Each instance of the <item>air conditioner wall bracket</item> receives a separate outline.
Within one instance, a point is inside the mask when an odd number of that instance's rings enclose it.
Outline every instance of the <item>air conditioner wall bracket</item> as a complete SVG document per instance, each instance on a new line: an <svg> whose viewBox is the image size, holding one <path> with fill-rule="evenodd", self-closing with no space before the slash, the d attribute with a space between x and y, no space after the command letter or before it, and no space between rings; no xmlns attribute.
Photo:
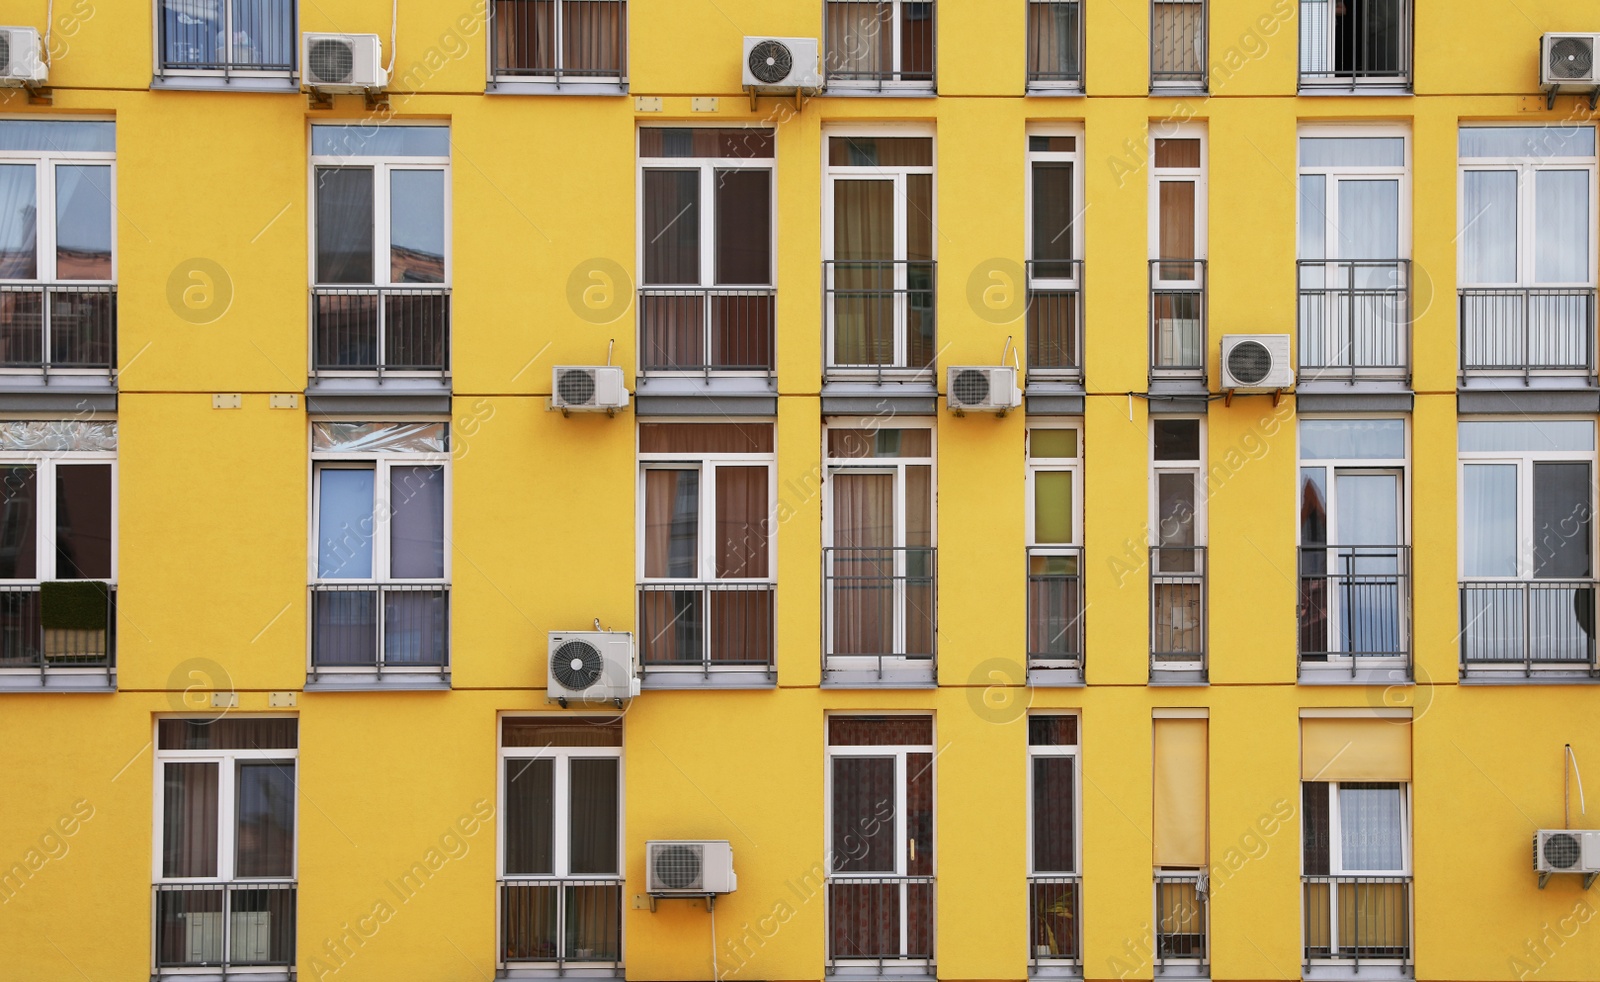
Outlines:
<svg viewBox="0 0 1600 982"><path fill-rule="evenodd" d="M1600 872L1589 872L1584 875L1583 886L1583 890L1588 890L1592 885L1597 877L1600 876Z"/></svg>

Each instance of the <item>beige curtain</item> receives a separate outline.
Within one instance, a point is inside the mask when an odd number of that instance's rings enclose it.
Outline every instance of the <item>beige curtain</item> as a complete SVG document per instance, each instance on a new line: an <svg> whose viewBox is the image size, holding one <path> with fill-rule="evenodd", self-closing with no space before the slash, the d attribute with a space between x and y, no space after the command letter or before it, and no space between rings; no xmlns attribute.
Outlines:
<svg viewBox="0 0 1600 982"><path fill-rule="evenodd" d="M1302 780L1322 782L1353 781L1410 782L1412 773L1411 722L1410 718L1376 717L1320 717L1301 719Z"/></svg>
<svg viewBox="0 0 1600 982"><path fill-rule="evenodd" d="M1207 865L1208 795L1208 721L1204 719L1163 719L1154 720L1154 823L1153 827L1154 865L1158 867L1203 867Z"/></svg>
<svg viewBox="0 0 1600 982"><path fill-rule="evenodd" d="M825 5L825 58L827 71L830 75L843 78L876 77L881 73L889 71L892 63L892 4L885 0L826 0Z"/></svg>
<svg viewBox="0 0 1600 982"><path fill-rule="evenodd" d="M840 180L833 182L834 215L833 286L834 342L833 363L840 365L891 364L894 354L894 228L894 184L887 180Z"/></svg>
<svg viewBox="0 0 1600 982"><path fill-rule="evenodd" d="M698 472L686 469L652 469L645 472L645 577L650 578L674 577L691 578L698 576L696 543L698 499Z"/></svg>
<svg viewBox="0 0 1600 982"><path fill-rule="evenodd" d="M841 655L893 654L894 545L894 478L892 474L842 472L834 473L833 530L833 653Z"/></svg>

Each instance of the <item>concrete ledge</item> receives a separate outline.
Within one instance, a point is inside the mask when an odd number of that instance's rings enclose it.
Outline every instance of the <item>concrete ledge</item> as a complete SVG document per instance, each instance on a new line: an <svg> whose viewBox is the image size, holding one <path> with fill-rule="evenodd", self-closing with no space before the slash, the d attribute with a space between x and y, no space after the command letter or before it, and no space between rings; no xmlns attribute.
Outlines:
<svg viewBox="0 0 1600 982"><path fill-rule="evenodd" d="M25 373L0 373L0 412L36 412L52 414L81 412L112 413L116 412L118 390L115 378L105 373L87 375L81 374L64 374L46 375L41 372Z"/></svg>
<svg viewBox="0 0 1600 982"><path fill-rule="evenodd" d="M42 670L25 670L0 674L0 694L113 693L117 692L116 671L113 667L108 673L105 669Z"/></svg>
<svg viewBox="0 0 1600 982"><path fill-rule="evenodd" d="M1203 378L1152 378L1148 383L1147 408L1150 415L1204 415L1207 411L1211 396Z"/></svg>
<svg viewBox="0 0 1600 982"><path fill-rule="evenodd" d="M882 672L872 669L848 670L824 669L821 682L822 688L879 689L902 689L935 688L937 683L933 666L929 664L923 666L886 668Z"/></svg>
<svg viewBox="0 0 1600 982"><path fill-rule="evenodd" d="M226 76L218 75L157 76L152 78L150 89L154 91L182 91L231 92L261 94L300 94L300 82L294 77Z"/></svg>
<svg viewBox="0 0 1600 982"><path fill-rule="evenodd" d="M1059 381L1045 380L1035 381L1030 377L1024 391L1025 411L1030 415L1082 415L1084 411L1085 393L1082 382L1078 380L1065 380Z"/></svg>
<svg viewBox="0 0 1600 982"><path fill-rule="evenodd" d="M442 676L437 670L429 672L414 672L391 669L381 673L373 671L340 672L336 674L326 672L314 678L309 673L304 686L304 691L343 692L432 691L448 691L452 688L448 670Z"/></svg>
<svg viewBox="0 0 1600 982"><path fill-rule="evenodd" d="M1297 413L1380 412L1405 413L1412 411L1415 397L1407 382L1399 380L1365 380L1345 381L1318 379L1298 383L1293 391Z"/></svg>
<svg viewBox="0 0 1600 982"><path fill-rule="evenodd" d="M737 669L710 671L674 670L652 669L647 667L641 676L641 689L648 691L714 690L719 689L733 690L776 689L777 683L775 670L741 670Z"/></svg>
<svg viewBox="0 0 1600 982"><path fill-rule="evenodd" d="M824 383L821 390L821 411L824 416L932 416L937 414L938 392L931 377L913 381L829 381Z"/></svg>
<svg viewBox="0 0 1600 982"><path fill-rule="evenodd" d="M1520 385L1500 387L1469 384L1457 390L1458 413L1463 415L1482 414L1500 414L1517 415L1528 414L1593 415L1600 412L1600 389L1585 384L1565 387L1524 386ZM1588 383L1587 379L1573 381Z"/></svg>
<svg viewBox="0 0 1600 982"><path fill-rule="evenodd" d="M1081 668L1027 668L1026 681L1028 686L1045 688L1056 687L1081 687L1085 685L1084 672Z"/></svg>
<svg viewBox="0 0 1600 982"><path fill-rule="evenodd" d="M1297 683L1301 685L1415 685L1411 669L1393 665L1378 667L1362 667L1358 665L1353 671L1348 665L1327 665L1302 663L1299 668Z"/></svg>
<svg viewBox="0 0 1600 982"><path fill-rule="evenodd" d="M626 96L629 92L628 81L614 82L561 82L518 79L514 80L493 80L487 83L485 94L505 96L553 95L560 96Z"/></svg>
<svg viewBox="0 0 1600 982"><path fill-rule="evenodd" d="M323 376L310 379L305 390L307 412L314 414L449 414L451 410L451 380L447 377L385 377L380 381L376 376L358 377L333 377Z"/></svg>
<svg viewBox="0 0 1600 982"><path fill-rule="evenodd" d="M636 416L745 416L772 417L776 415L777 403L775 379L767 376L641 376L635 382L634 409Z"/></svg>

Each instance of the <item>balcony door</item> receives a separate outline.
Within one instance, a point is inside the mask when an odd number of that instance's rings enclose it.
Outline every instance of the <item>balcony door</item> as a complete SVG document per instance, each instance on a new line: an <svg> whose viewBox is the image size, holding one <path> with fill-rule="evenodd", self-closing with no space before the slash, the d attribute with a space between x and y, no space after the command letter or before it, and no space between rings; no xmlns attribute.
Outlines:
<svg viewBox="0 0 1600 982"><path fill-rule="evenodd" d="M928 658L932 652L933 613L931 603L931 467L916 466L887 469L849 469L833 475L831 572L832 616L832 651L837 667L851 667L838 659Z"/></svg>
<svg viewBox="0 0 1600 982"><path fill-rule="evenodd" d="M1321 590L1311 603L1320 604L1326 650L1332 656L1391 655L1402 651L1403 494L1403 472L1397 469L1306 468L1303 474L1306 501L1324 498L1326 526L1320 542L1315 534L1305 536L1302 575L1321 576Z"/></svg>

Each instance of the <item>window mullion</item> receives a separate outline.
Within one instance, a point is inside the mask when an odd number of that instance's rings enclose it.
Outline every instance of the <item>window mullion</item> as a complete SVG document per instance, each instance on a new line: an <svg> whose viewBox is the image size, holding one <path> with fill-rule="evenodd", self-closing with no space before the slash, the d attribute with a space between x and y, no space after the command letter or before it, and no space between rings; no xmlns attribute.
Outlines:
<svg viewBox="0 0 1600 982"><path fill-rule="evenodd" d="M374 462L373 517L371 530L373 562L372 576L376 582L386 582L390 580L390 530L392 519L390 495L391 484L389 475L390 459L380 458Z"/></svg>
<svg viewBox="0 0 1600 982"><path fill-rule="evenodd" d="M701 203L699 217L700 266L698 284L702 288L712 286L717 282L715 274L716 253L719 244L715 240L715 199L716 175L715 163L701 163L699 167L700 173ZM710 323L709 299L704 314L706 325ZM711 354L708 346L706 354Z"/></svg>
<svg viewBox="0 0 1600 982"><path fill-rule="evenodd" d="M218 856L217 867L218 879L226 883L234 880L236 871L236 826L237 818L236 783L238 759L231 755L223 755L217 759L218 776L217 841Z"/></svg>
<svg viewBox="0 0 1600 982"><path fill-rule="evenodd" d="M570 776L569 771L571 758L566 752L555 752L553 756L553 784L552 807L553 811L551 825L553 835L551 868L556 877L567 877L570 873L569 851L570 845Z"/></svg>
<svg viewBox="0 0 1600 982"><path fill-rule="evenodd" d="M717 465L710 461L703 461L700 471L700 485L699 542L700 560L697 579L707 583L717 578L715 562L717 527L716 472Z"/></svg>

